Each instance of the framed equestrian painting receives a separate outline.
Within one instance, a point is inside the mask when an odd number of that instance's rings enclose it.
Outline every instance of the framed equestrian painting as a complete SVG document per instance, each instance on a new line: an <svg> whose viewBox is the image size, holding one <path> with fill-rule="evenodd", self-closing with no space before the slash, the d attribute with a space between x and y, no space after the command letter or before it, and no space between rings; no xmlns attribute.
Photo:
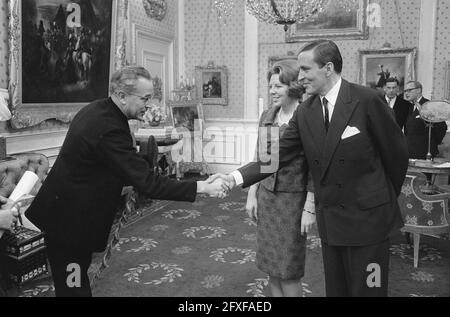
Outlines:
<svg viewBox="0 0 450 317"><path fill-rule="evenodd" d="M115 68L115 54L117 50L115 41L119 3L123 6L123 0L85 0L81 1L63 0L9 0L10 26L10 68L9 89L11 97L13 117L11 121L12 127L18 129L36 125L48 119L55 119L68 123L83 106L97 99L108 97L110 76Z"/></svg>
<svg viewBox="0 0 450 317"><path fill-rule="evenodd" d="M329 39L368 39L369 29L367 25L367 12L368 0L351 0L349 1L328 1L325 8L315 16L303 22L293 24L286 33L286 42L293 42L310 41L314 39L324 38Z"/></svg>
<svg viewBox="0 0 450 317"><path fill-rule="evenodd" d="M209 62L206 67L198 66L195 67L195 73L197 85L197 95L199 100L205 105L228 105L228 74L226 66L216 67L213 62Z"/></svg>
<svg viewBox="0 0 450 317"><path fill-rule="evenodd" d="M360 50L360 84L373 88L381 90L388 78L398 78L400 89L402 92L405 83L416 78L415 72L416 48L393 49L368 50Z"/></svg>

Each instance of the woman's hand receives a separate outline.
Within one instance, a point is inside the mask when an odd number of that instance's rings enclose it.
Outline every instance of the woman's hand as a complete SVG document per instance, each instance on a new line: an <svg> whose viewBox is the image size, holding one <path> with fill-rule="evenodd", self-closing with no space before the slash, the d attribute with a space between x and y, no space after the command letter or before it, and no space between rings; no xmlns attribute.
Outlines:
<svg viewBox="0 0 450 317"><path fill-rule="evenodd" d="M248 215L252 221L256 222L257 220L257 199L256 194L258 186L252 185L250 188L248 193L246 206L245 208Z"/></svg>
<svg viewBox="0 0 450 317"><path fill-rule="evenodd" d="M315 213L310 212L305 210L303 210L301 222L301 233L302 235L307 234L310 232L313 226L316 221L316 217Z"/></svg>

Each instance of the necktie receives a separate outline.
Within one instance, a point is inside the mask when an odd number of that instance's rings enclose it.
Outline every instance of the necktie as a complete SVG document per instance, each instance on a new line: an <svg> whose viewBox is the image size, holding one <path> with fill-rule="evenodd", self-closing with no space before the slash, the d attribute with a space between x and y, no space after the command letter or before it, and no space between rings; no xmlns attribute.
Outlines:
<svg viewBox="0 0 450 317"><path fill-rule="evenodd" d="M326 98L324 98L323 97L322 102L324 109L324 114L325 112L324 118L325 128L326 132L328 132L329 124L329 115L328 102Z"/></svg>
<svg viewBox="0 0 450 317"><path fill-rule="evenodd" d="M393 108L393 103L392 105L393 101L393 98L389 98L389 107L392 108Z"/></svg>

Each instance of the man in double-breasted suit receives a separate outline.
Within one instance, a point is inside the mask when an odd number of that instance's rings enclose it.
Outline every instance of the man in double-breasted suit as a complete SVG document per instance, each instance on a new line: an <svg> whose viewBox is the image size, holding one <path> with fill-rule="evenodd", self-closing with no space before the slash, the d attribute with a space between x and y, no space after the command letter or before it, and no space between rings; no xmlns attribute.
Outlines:
<svg viewBox="0 0 450 317"><path fill-rule="evenodd" d="M155 174L146 161L135 152L128 122L129 119L142 119L152 95L153 86L150 74L143 67L129 66L118 71L112 76L111 85L112 94L110 98L96 101L86 106L74 117L58 157L35 199L26 212L26 216L45 233L49 260L55 287L56 296L92 296L87 273L94 252L102 252L105 248L121 196L123 186L133 185L137 190L157 199L185 201L194 201L197 193L205 193L220 197L226 187L221 184L210 184L190 181L180 182Z"/></svg>
<svg viewBox="0 0 450 317"><path fill-rule="evenodd" d="M397 198L401 190L408 164L408 158L405 138L386 103L375 90L347 82L341 78L342 58L338 48L333 41L323 40L308 44L298 55L300 70L299 78L303 83L307 93L313 96L299 106L279 143L279 167L283 166L296 157L300 151L304 151L314 183L316 217L322 245L327 296L387 296L389 260L389 234L403 225ZM231 186L241 183L245 187L257 182L270 175L272 171L262 173L262 162L253 162L228 175L217 175L210 180L220 177L230 182ZM304 208L314 208L314 204L308 201Z"/></svg>

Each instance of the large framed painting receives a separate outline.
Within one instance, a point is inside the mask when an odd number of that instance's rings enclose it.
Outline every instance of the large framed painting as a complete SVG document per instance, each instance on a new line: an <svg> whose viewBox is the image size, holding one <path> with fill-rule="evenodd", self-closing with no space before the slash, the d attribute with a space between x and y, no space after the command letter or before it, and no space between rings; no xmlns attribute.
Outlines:
<svg viewBox="0 0 450 317"><path fill-rule="evenodd" d="M390 49L368 50L359 50L361 67L360 84L377 89L381 89L388 78L395 78L399 81L401 92L406 82L416 79L415 68L415 64L417 52L416 48L406 48L402 49Z"/></svg>
<svg viewBox="0 0 450 317"><path fill-rule="evenodd" d="M205 105L228 105L228 75L227 68L224 66L219 67L214 65L211 61L206 67L198 66L195 67L196 80L197 84L197 95L199 100Z"/></svg>
<svg viewBox="0 0 450 317"><path fill-rule="evenodd" d="M55 119L69 123L77 111L90 102L96 99L105 98L109 95L109 80L115 68L115 60L116 52L120 52L120 47L116 47L116 34L118 5L125 6L125 0L9 0L10 18L10 71L9 88L12 99L13 118L11 122L13 128L22 128L35 125L47 119Z"/></svg>
<svg viewBox="0 0 450 317"><path fill-rule="evenodd" d="M286 33L286 42L294 42L309 41L312 39L326 38L341 39L367 39L369 32L367 24L367 12L368 0L348 0L346 7L342 6L343 1L328 1L324 10L310 20L292 25Z"/></svg>

